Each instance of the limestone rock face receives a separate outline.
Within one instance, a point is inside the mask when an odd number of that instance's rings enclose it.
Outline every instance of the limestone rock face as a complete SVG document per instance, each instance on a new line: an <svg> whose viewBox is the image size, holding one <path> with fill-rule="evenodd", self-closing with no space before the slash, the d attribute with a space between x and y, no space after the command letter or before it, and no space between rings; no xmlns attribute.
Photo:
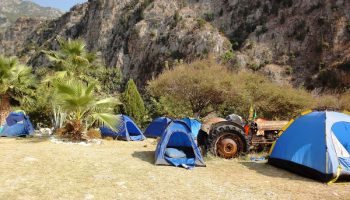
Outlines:
<svg viewBox="0 0 350 200"><path fill-rule="evenodd" d="M350 68L350 11L350 1L340 0L312 0L308 1L300 0L270 0L266 1L254 0L148 0L89 0L87 3L75 6L71 11L54 20L39 23L37 27L33 26L33 31L23 31L22 36L16 36L21 42L10 43L17 47L9 49L21 49L16 54L20 56L26 55L31 65L38 67L48 64L43 56L29 44L35 44L35 49L50 48L57 49L57 37L70 38L85 38L89 50L100 52L106 65L110 67L120 67L125 78L134 78L140 87L148 80L156 76L166 67L172 67L178 62L188 62L211 54L219 57L233 49L235 57L235 67L260 71L278 82L288 82L298 86L304 86L310 89L321 87L348 87L350 82L349 74Z"/></svg>
<svg viewBox="0 0 350 200"><path fill-rule="evenodd" d="M45 23L45 19L41 18L32 18L22 17L17 19L17 20L14 24L7 28L7 29L4 33L0 34L0 54L7 55L15 55L19 52L21 52L24 50L24 46L28 46L29 48L33 48L36 44L25 41L27 40L27 36L33 33L37 27L39 27L44 21Z"/></svg>
<svg viewBox="0 0 350 200"><path fill-rule="evenodd" d="M98 0L77 6L57 20L52 21L37 30L27 37L27 40L33 41L40 46L47 46L51 48L57 48L56 37L71 38L85 38L89 50L101 52L104 61L107 66L121 68L125 78L133 78L140 85L160 73L166 65L173 66L175 62L185 61L190 61L209 55L207 54L219 55L231 48L229 40L212 25L199 17L196 11L191 9L187 3L181 1L149 0L140 1L130 0L116 0L110 1ZM37 67L46 64L42 55L34 55L29 63Z"/></svg>

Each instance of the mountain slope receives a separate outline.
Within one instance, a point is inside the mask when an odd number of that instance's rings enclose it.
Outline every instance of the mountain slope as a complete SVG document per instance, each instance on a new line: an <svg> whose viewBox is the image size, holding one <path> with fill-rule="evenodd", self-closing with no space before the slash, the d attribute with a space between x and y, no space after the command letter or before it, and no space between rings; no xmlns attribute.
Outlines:
<svg viewBox="0 0 350 200"><path fill-rule="evenodd" d="M22 51L17 55L29 55L30 59L29 64L37 67L46 65L45 57L35 50L46 48L57 48L56 37L73 38L84 38L87 43L89 50L101 52L105 65L112 67L121 67L125 78L134 78L140 86L167 67L173 67L175 62L190 61L212 54L221 57L229 58L232 67L256 70L266 74L276 81L286 81L298 86L304 86L311 90L317 88L347 88L350 84L350 16L350 2L343 0L312 0L308 1L298 0L272 0L263 2L259 0L244 1L240 0L227 0L221 1L207 0L91 0L89 2L75 7L58 19L42 24L32 32L25 35ZM229 52L233 49L234 53Z"/></svg>
<svg viewBox="0 0 350 200"><path fill-rule="evenodd" d="M53 19L58 17L62 15L62 12L56 9L50 8L42 7L34 3L29 1L19 0L1 0L0 13L0 30L3 29L3 30L7 27L14 23L20 17L42 17L48 19Z"/></svg>

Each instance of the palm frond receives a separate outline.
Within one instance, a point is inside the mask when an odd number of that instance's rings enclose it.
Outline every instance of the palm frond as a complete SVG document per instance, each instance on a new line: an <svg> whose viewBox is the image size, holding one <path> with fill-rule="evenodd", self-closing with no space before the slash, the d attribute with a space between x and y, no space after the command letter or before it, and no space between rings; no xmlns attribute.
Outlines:
<svg viewBox="0 0 350 200"><path fill-rule="evenodd" d="M96 120L102 123L109 128L115 131L121 122L119 117L115 115L107 113L93 113L91 116Z"/></svg>

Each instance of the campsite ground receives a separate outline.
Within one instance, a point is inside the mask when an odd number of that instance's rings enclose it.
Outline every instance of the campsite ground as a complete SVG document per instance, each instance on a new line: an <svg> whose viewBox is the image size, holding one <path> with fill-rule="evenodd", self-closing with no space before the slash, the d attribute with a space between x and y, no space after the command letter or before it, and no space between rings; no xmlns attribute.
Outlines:
<svg viewBox="0 0 350 200"><path fill-rule="evenodd" d="M0 154L0 199L147 199L309 199L350 199L350 183L337 183L330 186L307 179L273 167L263 163L257 163L240 160L226 160L214 158L207 159L207 167L190 170L179 168L153 165L155 141L149 140L142 142L105 141L100 145L85 146L74 144L56 144L46 139L33 138L29 139L8 139L0 138L1 149Z"/></svg>

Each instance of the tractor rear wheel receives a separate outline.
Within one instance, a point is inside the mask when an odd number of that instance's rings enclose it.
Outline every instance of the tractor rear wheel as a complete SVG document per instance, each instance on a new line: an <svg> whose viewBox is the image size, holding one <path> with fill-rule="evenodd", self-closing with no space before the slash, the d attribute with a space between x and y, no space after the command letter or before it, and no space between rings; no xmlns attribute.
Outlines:
<svg viewBox="0 0 350 200"><path fill-rule="evenodd" d="M225 124L227 125L220 125L214 129L210 135L209 136L209 142L210 150L213 155L227 159L229 159L237 157L247 152L249 148L248 145L249 144L243 130L233 125L229 125Z"/></svg>
<svg viewBox="0 0 350 200"><path fill-rule="evenodd" d="M200 130L198 135L197 138L197 144L200 150L202 156L207 156L208 148L208 134L205 132L201 130Z"/></svg>

